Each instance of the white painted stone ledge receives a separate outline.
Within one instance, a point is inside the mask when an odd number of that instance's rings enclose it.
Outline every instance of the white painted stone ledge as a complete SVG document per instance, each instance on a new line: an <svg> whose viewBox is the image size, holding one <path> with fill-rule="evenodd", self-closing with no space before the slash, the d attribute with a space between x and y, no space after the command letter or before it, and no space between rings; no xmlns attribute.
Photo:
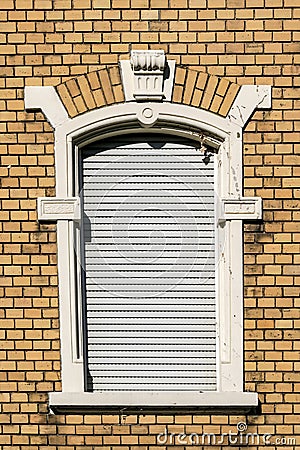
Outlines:
<svg viewBox="0 0 300 450"><path fill-rule="evenodd" d="M141 408L145 407L164 408L176 407L187 408L213 408L226 410L230 408L243 411L250 410L258 406L258 397L257 393L249 392L210 392L188 391L138 391L134 392L122 391L104 391L95 393L81 392L70 392L66 393L60 392L49 393L49 406L54 412L72 408L81 409L103 407L119 408L132 407Z"/></svg>

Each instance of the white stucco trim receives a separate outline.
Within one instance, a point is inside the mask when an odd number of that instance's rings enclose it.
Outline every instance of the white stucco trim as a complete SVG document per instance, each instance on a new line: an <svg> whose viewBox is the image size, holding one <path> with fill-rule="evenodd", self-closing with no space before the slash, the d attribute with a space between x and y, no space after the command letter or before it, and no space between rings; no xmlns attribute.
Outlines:
<svg viewBox="0 0 300 450"><path fill-rule="evenodd" d="M66 110L55 90L54 86L26 86L25 89L25 109L32 110L41 109L47 119L54 128L56 128L60 125L68 120L68 115Z"/></svg>
<svg viewBox="0 0 300 450"><path fill-rule="evenodd" d="M271 93L272 87L267 85L243 85L240 90L237 97L228 114L228 117L231 122L234 123L243 128L252 114L255 109L266 109L271 108Z"/></svg>
<svg viewBox="0 0 300 450"><path fill-rule="evenodd" d="M164 102L158 103L130 103L114 105L88 112L72 119L68 118L59 98L53 89L43 88L43 95L37 96L37 89L25 88L26 109L41 108L55 129L56 198L68 199L78 195L76 184L73 179L74 151L78 148L105 137L128 133L139 133L148 132L184 136L202 143L204 135L211 136L219 149L217 156L218 176L218 197L227 201L237 202L241 205L243 185L242 180L242 128L253 112L255 108L270 105L270 89L256 86L243 86L227 117L223 118L213 113L192 107ZM233 391L240 399L251 398L252 404L257 404L257 394L253 393L250 397L243 394L243 302L242 215L227 212L227 220L219 223L217 248L218 252L217 280L218 288L217 326L218 346L218 392L213 394L221 399L219 403L233 401ZM79 402L92 398L101 405L110 403L111 394L84 394L84 373L80 342L81 327L78 321L78 305L76 295L76 264L74 248L78 233L78 224L61 217L57 222L59 289L61 333L62 383L63 394L51 394L51 401L55 402L63 399L78 398ZM149 395L142 399L139 392L130 392L131 402L135 404L150 401ZM119 405L123 402L127 403L125 392L115 396ZM252 204L259 205L259 199L251 198ZM257 215L251 213L251 217L257 218Z"/></svg>

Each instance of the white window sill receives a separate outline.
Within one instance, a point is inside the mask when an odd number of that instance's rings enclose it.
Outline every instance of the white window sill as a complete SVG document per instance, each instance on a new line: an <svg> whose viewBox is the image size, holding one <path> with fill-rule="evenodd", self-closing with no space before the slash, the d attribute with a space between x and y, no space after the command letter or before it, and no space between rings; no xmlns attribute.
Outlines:
<svg viewBox="0 0 300 450"><path fill-rule="evenodd" d="M104 391L102 392L90 393L66 392L68 393L58 392L49 394L49 404L50 408L54 413L69 412L91 412L106 409L146 410L152 409L167 410L171 408L187 410L206 410L219 411L225 413L244 413L255 410L258 406L258 397L257 393L249 392L210 392L188 391L172 391L168 392L156 391L143 391L127 392L118 391L112 392Z"/></svg>

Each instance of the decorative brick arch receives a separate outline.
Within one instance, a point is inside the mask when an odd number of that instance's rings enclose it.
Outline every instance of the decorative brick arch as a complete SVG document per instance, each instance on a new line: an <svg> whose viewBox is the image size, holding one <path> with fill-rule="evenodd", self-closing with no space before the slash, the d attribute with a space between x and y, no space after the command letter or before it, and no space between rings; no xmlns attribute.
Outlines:
<svg viewBox="0 0 300 450"><path fill-rule="evenodd" d="M105 67L98 70L69 80L57 86L57 91L70 117L72 118L78 115L97 108L117 103L121 103L125 101L119 68L118 66L113 66L111 67Z"/></svg>
<svg viewBox="0 0 300 450"><path fill-rule="evenodd" d="M105 106L125 102L125 99L119 66L115 66L105 67L93 72L73 78L61 84L56 87L58 94L68 113L69 117L73 118L83 113ZM239 91L240 86L226 79L211 75L205 72L198 71L182 67L177 67L175 73L174 85L171 102L199 108L215 113L222 117L226 117Z"/></svg>
<svg viewBox="0 0 300 450"><path fill-rule="evenodd" d="M217 114L223 117L226 117L239 91L240 86L226 79L211 75L205 72L196 71L188 68L176 67L174 89L173 91L172 102L200 108Z"/></svg>

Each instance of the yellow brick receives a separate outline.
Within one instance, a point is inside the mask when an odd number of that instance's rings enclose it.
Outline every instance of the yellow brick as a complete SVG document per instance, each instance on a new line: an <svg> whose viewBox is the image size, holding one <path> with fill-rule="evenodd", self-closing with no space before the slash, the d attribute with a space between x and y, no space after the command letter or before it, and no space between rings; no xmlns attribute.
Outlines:
<svg viewBox="0 0 300 450"><path fill-rule="evenodd" d="M227 91L226 95L222 104L220 108L218 113L223 116L225 117L227 114L230 108L238 93L240 87L237 85L231 84Z"/></svg>
<svg viewBox="0 0 300 450"><path fill-rule="evenodd" d="M78 111L72 99L66 86L64 85L58 85L57 88L58 93L68 112L71 118L77 115L78 113Z"/></svg>
<svg viewBox="0 0 300 450"><path fill-rule="evenodd" d="M121 442L121 437L119 436L103 436L103 441L104 445L119 445Z"/></svg>
<svg viewBox="0 0 300 450"><path fill-rule="evenodd" d="M78 86L77 81L74 79L73 79L66 82L66 86L69 92L72 97L76 97L76 96L80 95L80 90Z"/></svg>
<svg viewBox="0 0 300 450"><path fill-rule="evenodd" d="M86 105L87 105L88 109L94 109L96 106L93 96L92 96L90 87L85 76L80 76L82 77L78 77L77 81L80 89L81 90L81 94L84 100Z"/></svg>
<svg viewBox="0 0 300 450"><path fill-rule="evenodd" d="M188 105L190 104L191 100L194 90L195 82L198 75L199 74L195 71L190 71L192 70L188 71L187 76L185 83L185 87L184 91L183 102L184 103Z"/></svg>
<svg viewBox="0 0 300 450"><path fill-rule="evenodd" d="M88 74L87 73L87 77L89 82L92 89L92 90L96 90L100 88L100 84L99 79L97 73L98 72L92 72Z"/></svg>
<svg viewBox="0 0 300 450"><path fill-rule="evenodd" d="M182 98L183 92L183 87L178 85L176 86L175 84L173 92L173 96L172 101L176 103L180 103Z"/></svg>
<svg viewBox="0 0 300 450"><path fill-rule="evenodd" d="M123 89L122 85L118 85L116 86L112 86L113 94L114 94L114 98L116 103L123 102L124 102L125 98L124 97Z"/></svg>
<svg viewBox="0 0 300 450"><path fill-rule="evenodd" d="M219 83L217 89L216 94L220 95L220 96L224 97L230 84L229 80L222 78Z"/></svg>
<svg viewBox="0 0 300 450"><path fill-rule="evenodd" d="M196 85L197 88L201 90L204 90L206 86L207 82L208 78L209 80L209 75L207 73L203 72L201 72L198 77Z"/></svg>
<svg viewBox="0 0 300 450"><path fill-rule="evenodd" d="M211 104L210 109L211 112L217 112L219 109L223 99L221 99L223 98L217 95L215 95Z"/></svg>
<svg viewBox="0 0 300 450"><path fill-rule="evenodd" d="M81 95L76 97L73 100L76 108L79 113L83 113L87 111L88 109L86 103L85 103L83 98Z"/></svg>
<svg viewBox="0 0 300 450"><path fill-rule="evenodd" d="M183 68L179 67L176 68L175 77L175 85L177 84L184 85L185 83L186 76L187 74L187 70Z"/></svg>
<svg viewBox="0 0 300 450"><path fill-rule="evenodd" d="M109 77L112 85L116 85L121 84L121 79L119 69L116 65L115 67L113 67L109 68Z"/></svg>
<svg viewBox="0 0 300 450"><path fill-rule="evenodd" d="M210 76L206 85L202 99L201 104L201 108L205 109L209 109L209 107L211 103L213 97L219 81L218 77Z"/></svg>
<svg viewBox="0 0 300 450"><path fill-rule="evenodd" d="M204 91L198 90L200 89L195 89L193 95L191 103L191 107L192 106L198 107L200 104L203 94Z"/></svg>
<svg viewBox="0 0 300 450"><path fill-rule="evenodd" d="M108 105L114 103L114 98L108 73L106 69L102 70L101 69L98 73L100 80L101 86L106 102Z"/></svg>
<svg viewBox="0 0 300 450"><path fill-rule="evenodd" d="M107 9L111 9L111 0L93 0L93 6L94 8Z"/></svg>

